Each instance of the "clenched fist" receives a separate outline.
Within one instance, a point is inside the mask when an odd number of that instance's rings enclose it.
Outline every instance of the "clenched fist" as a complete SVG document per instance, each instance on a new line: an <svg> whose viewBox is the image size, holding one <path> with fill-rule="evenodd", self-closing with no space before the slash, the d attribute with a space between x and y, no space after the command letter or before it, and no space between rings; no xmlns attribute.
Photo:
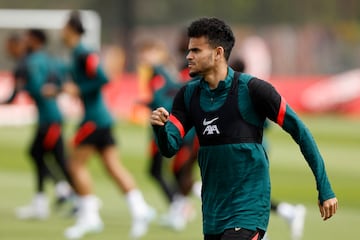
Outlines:
<svg viewBox="0 0 360 240"><path fill-rule="evenodd" d="M164 126L166 122L167 122L169 117L169 113L165 108L161 107L159 108L158 108L152 112L150 120L151 124L155 126Z"/></svg>

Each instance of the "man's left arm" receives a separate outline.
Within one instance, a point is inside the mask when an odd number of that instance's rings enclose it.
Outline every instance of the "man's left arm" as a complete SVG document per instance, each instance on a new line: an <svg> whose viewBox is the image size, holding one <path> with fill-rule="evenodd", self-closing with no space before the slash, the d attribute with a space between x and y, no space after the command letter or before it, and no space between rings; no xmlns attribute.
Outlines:
<svg viewBox="0 0 360 240"><path fill-rule="evenodd" d="M257 79L251 79L248 85L250 96L255 107L258 113L265 117L266 117L275 122L291 135L294 140L300 147L302 153L310 167L316 179L317 188L319 195L320 210L324 219L325 220L331 217L335 212L337 208L337 201L327 176L323 159L311 133L305 125L287 103L283 97L278 93L272 85L264 81Z"/></svg>

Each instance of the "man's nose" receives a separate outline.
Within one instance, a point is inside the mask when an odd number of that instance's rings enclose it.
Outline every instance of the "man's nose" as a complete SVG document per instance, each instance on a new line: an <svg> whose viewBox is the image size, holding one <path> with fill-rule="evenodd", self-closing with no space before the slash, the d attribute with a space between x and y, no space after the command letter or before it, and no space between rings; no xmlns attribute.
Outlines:
<svg viewBox="0 0 360 240"><path fill-rule="evenodd" d="M193 58L192 53L191 54L190 50L186 56L186 59L189 60Z"/></svg>

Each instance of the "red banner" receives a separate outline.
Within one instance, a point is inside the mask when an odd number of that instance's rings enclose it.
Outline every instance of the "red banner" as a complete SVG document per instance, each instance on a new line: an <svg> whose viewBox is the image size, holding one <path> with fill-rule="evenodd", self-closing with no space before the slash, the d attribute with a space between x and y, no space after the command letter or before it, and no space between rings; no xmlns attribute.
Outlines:
<svg viewBox="0 0 360 240"><path fill-rule="evenodd" d="M320 113L333 112L345 114L360 115L360 70L355 70L334 76L273 76L270 81L284 97L286 100L296 111L306 113ZM137 74L124 74L113 80L103 88L104 97L105 101L113 115L117 118L121 118L143 123L147 123L148 111L145 107L136 104L142 94L139 87ZM26 93L20 93L13 103L8 105L4 104L0 105L0 125L6 125L23 124L35 121L36 111L31 99ZM81 105L80 101L72 99L67 96L61 96L59 99L59 104L62 111L67 117L80 117L81 113ZM13 87L13 81L9 73L3 72L0 75L0 101L2 102L11 94Z"/></svg>

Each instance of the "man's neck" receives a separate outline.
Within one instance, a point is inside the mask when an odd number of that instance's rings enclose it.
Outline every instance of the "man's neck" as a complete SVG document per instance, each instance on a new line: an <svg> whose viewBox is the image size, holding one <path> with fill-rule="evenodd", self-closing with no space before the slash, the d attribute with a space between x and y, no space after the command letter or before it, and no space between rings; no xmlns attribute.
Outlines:
<svg viewBox="0 0 360 240"><path fill-rule="evenodd" d="M43 48L43 46L41 45L37 45L33 46L33 48L31 50L32 53L38 52L42 50Z"/></svg>
<svg viewBox="0 0 360 240"><path fill-rule="evenodd" d="M77 47L80 41L80 37L74 36L74 37L70 39L69 44L71 46L69 47L73 49Z"/></svg>
<svg viewBox="0 0 360 240"><path fill-rule="evenodd" d="M218 67L219 68L214 68L212 71L205 75L204 74L204 79L208 84L209 88L212 90L217 88L219 84L219 82L226 79L228 72L228 68L227 64L225 64Z"/></svg>

